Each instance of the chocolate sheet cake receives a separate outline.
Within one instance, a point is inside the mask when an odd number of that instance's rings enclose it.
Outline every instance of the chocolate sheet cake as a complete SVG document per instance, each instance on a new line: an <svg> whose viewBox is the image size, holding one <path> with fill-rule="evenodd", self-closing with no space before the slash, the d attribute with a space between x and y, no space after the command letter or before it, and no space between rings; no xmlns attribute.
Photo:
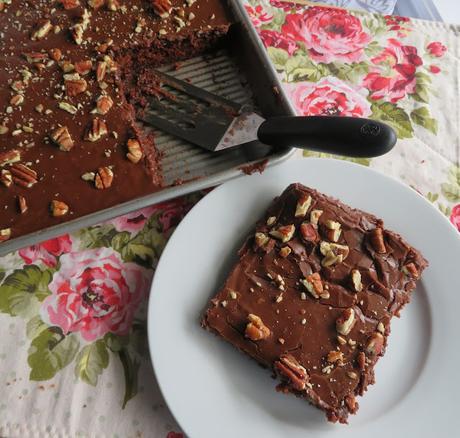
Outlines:
<svg viewBox="0 0 460 438"><path fill-rule="evenodd" d="M326 412L329 421L345 423L349 414L355 414L359 406L355 396L363 395L369 384L374 384L374 367L380 357L384 354L390 332L390 321L409 301L416 284L427 264L426 260L398 234L385 229L383 221L370 214L354 209L316 191L298 184L292 184L273 203L239 252L239 259L222 288L212 300L202 320L202 325L274 372L280 381L278 389L302 397Z"/></svg>
<svg viewBox="0 0 460 438"><path fill-rule="evenodd" d="M221 0L0 0L0 197L2 210L0 216L0 242L111 206L157 190L162 183L159 159L152 137L145 134L136 121L136 114L146 102L145 97L156 92L151 72L152 67L192 57L217 47L227 33L230 21Z"/></svg>

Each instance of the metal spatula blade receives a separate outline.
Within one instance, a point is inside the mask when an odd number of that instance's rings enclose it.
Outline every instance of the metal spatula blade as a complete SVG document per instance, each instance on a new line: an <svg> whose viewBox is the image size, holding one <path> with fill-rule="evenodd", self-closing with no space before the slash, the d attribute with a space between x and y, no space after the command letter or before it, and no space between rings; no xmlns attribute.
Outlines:
<svg viewBox="0 0 460 438"><path fill-rule="evenodd" d="M381 122L361 118L328 116L276 117L266 120L251 109L161 72L155 71L158 81L158 96L150 98L148 107L140 117L145 123L211 151L219 151L258 140L268 145L283 147L296 147L316 151L358 157L373 157L382 155L392 149L397 139L394 129Z"/></svg>

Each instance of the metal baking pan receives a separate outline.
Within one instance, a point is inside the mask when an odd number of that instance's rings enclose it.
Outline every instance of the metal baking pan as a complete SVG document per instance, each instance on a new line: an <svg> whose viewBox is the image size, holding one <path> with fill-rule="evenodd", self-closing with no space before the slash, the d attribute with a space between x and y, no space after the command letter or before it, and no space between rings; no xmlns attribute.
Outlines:
<svg viewBox="0 0 460 438"><path fill-rule="evenodd" d="M173 66L165 67L163 70L182 79L186 78L193 84L241 103L253 103L265 117L286 114L294 114L293 109L281 89L281 85L262 44L251 24L243 6L236 0L229 0L229 4L235 19L228 38L228 47L212 54L194 58ZM155 131L155 146L163 153L162 164L165 187L159 191L64 223L6 241L0 244L0 256L29 245L79 229L90 226L150 205L217 185L244 174L242 167L261 161L255 160L243 148L217 153L211 153L169 135ZM278 165L292 155L293 151L290 147L269 152L264 158L267 167Z"/></svg>

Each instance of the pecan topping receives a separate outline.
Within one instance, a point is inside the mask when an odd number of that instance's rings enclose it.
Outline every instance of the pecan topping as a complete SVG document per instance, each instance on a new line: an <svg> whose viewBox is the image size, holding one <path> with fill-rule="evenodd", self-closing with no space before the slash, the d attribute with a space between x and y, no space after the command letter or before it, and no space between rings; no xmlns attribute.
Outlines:
<svg viewBox="0 0 460 438"><path fill-rule="evenodd" d="M78 73L74 75L73 74L71 79L69 79L65 80L65 84L66 92L69 97L74 97L80 94L85 92L87 89L87 83L85 79L80 78L79 74Z"/></svg>
<svg viewBox="0 0 460 438"><path fill-rule="evenodd" d="M61 109L71 114L76 114L78 111L77 107L74 106L67 102L61 101L58 105L60 109Z"/></svg>
<svg viewBox="0 0 460 438"><path fill-rule="evenodd" d="M9 187L13 184L12 175L10 171L5 169L2 169L0 175L0 181L5 187Z"/></svg>
<svg viewBox="0 0 460 438"><path fill-rule="evenodd" d="M64 9L68 10L72 9L77 8L80 4L79 0L60 0L60 3L63 5Z"/></svg>
<svg viewBox="0 0 460 438"><path fill-rule="evenodd" d="M351 280L353 287L354 291L358 292L362 291L363 288L361 274L359 270L357 269L353 269L351 272Z"/></svg>
<svg viewBox="0 0 460 438"><path fill-rule="evenodd" d="M85 140L92 141L90 142L95 142L99 140L104 136L108 134L108 129L106 123L98 118L94 118L96 119L93 119L85 137Z"/></svg>
<svg viewBox="0 0 460 438"><path fill-rule="evenodd" d="M105 189L109 188L112 184L114 174L113 174L112 170L108 167L100 167L98 169L94 179L95 187L98 189Z"/></svg>
<svg viewBox="0 0 460 438"><path fill-rule="evenodd" d="M288 257L289 255L292 251L290 247L286 246L282 248L281 248L279 252L279 255L284 258Z"/></svg>
<svg viewBox="0 0 460 438"><path fill-rule="evenodd" d="M379 355L382 353L384 345L384 337L381 333L377 332L374 332L369 338L366 347L366 353L370 354L372 356Z"/></svg>
<svg viewBox="0 0 460 438"><path fill-rule="evenodd" d="M255 235L255 242L256 246L261 248L262 247L266 245L270 239L266 234L260 232L256 232Z"/></svg>
<svg viewBox="0 0 460 438"><path fill-rule="evenodd" d="M349 247L345 245L339 245L339 244L322 241L320 244L320 252L324 257L321 263L323 267L328 267L338 263L342 263L346 258L349 254Z"/></svg>
<svg viewBox="0 0 460 438"><path fill-rule="evenodd" d="M28 62L33 64L34 63L40 63L46 60L48 57L45 53L35 52L28 52L30 53L25 53L23 54Z"/></svg>
<svg viewBox="0 0 460 438"><path fill-rule="evenodd" d="M0 229L0 242L3 242L9 240L11 236L11 228L6 228L4 229Z"/></svg>
<svg viewBox="0 0 460 438"><path fill-rule="evenodd" d="M270 216L267 220L266 222L267 226L270 226L274 225L277 219L276 216Z"/></svg>
<svg viewBox="0 0 460 438"><path fill-rule="evenodd" d="M100 8L104 5L105 1L106 0L88 0L88 5L92 8L96 10Z"/></svg>
<svg viewBox="0 0 460 438"><path fill-rule="evenodd" d="M19 150L13 149L8 151L2 152L0 154L0 167L5 165L7 164L11 164L20 161L21 157L21 154Z"/></svg>
<svg viewBox="0 0 460 438"><path fill-rule="evenodd" d="M362 352L359 352L356 360L359 368L362 372L365 368L366 364L366 358L365 353L361 351Z"/></svg>
<svg viewBox="0 0 460 438"><path fill-rule="evenodd" d="M261 318L253 314L248 314L248 323L245 330L245 336L253 341L257 341L266 339L270 336L271 332L269 328L265 326Z"/></svg>
<svg viewBox="0 0 460 438"><path fill-rule="evenodd" d="M370 231L370 242L375 251L380 254L386 253L386 249L384 241L383 231L382 228L375 228L374 230Z"/></svg>
<svg viewBox="0 0 460 438"><path fill-rule="evenodd" d="M354 395L350 394L345 397L345 403L349 411L349 412L353 414L357 412L359 405ZM351 371L346 374L350 377L350 378L355 379L357 378L357 374ZM355 374L355 376L352 375Z"/></svg>
<svg viewBox="0 0 460 438"><path fill-rule="evenodd" d="M326 232L326 236L329 240L333 242L337 242L339 239L342 231L341 228L341 224L338 222L330 220L327 220L325 224L327 229Z"/></svg>
<svg viewBox="0 0 460 438"><path fill-rule="evenodd" d="M143 151L142 151L140 143L135 139L129 139L127 142L127 146L128 152L126 156L128 160L135 164L139 162L143 157Z"/></svg>
<svg viewBox="0 0 460 438"><path fill-rule="evenodd" d="M69 206L65 203L61 201L57 200L53 200L50 204L50 209L52 216L56 217L60 217L65 215L67 214L69 210Z"/></svg>
<svg viewBox="0 0 460 438"><path fill-rule="evenodd" d="M152 5L155 13L161 17L162 18L167 18L170 14L172 10L172 5L170 1L168 0L151 0Z"/></svg>
<svg viewBox="0 0 460 438"><path fill-rule="evenodd" d="M57 62L60 61L61 57L62 57L62 53L60 49L58 48L54 48L49 51L50 58Z"/></svg>
<svg viewBox="0 0 460 438"><path fill-rule="evenodd" d="M343 310L341 315L336 321L336 328L338 333L342 335L348 335L351 331L356 321L355 318L355 313L353 308L348 308Z"/></svg>
<svg viewBox="0 0 460 438"><path fill-rule="evenodd" d="M40 40L46 37L53 27L50 20L45 20L47 21L42 22L32 34L31 37L32 40Z"/></svg>
<svg viewBox="0 0 460 438"><path fill-rule="evenodd" d="M92 67L92 61L90 60L82 60L84 61L79 61L75 63L74 67L76 72L80 74L81 75L85 75L89 73L91 71Z"/></svg>
<svg viewBox="0 0 460 438"><path fill-rule="evenodd" d="M17 198L18 204L18 208L21 214L24 214L28 209L27 203L25 197L20 195Z"/></svg>
<svg viewBox="0 0 460 438"><path fill-rule="evenodd" d="M305 222L300 225L300 233L303 239L309 242L317 243L319 240L319 235L314 225L310 223Z"/></svg>
<svg viewBox="0 0 460 438"><path fill-rule="evenodd" d="M107 63L104 61L99 61L96 68L96 78L98 82L102 82L104 80L107 70Z"/></svg>
<svg viewBox="0 0 460 438"><path fill-rule="evenodd" d="M314 298L319 299L321 295L323 292L323 284L319 273L314 273L310 275L309 275L304 279L299 280L302 284L307 290Z"/></svg>
<svg viewBox="0 0 460 438"><path fill-rule="evenodd" d="M296 205L295 216L296 217L303 217L306 215L309 208L311 204L312 200L311 196L303 194L302 194L298 201Z"/></svg>
<svg viewBox="0 0 460 438"><path fill-rule="evenodd" d="M66 126L62 126L57 128L51 133L50 137L54 143L58 145L61 151L70 151L74 147L74 143Z"/></svg>
<svg viewBox="0 0 460 438"><path fill-rule="evenodd" d="M113 105L113 101L110 96L105 95L101 95L97 100L96 105L96 112L101 115L105 115L109 112Z"/></svg>
<svg viewBox="0 0 460 438"><path fill-rule="evenodd" d="M16 106L17 106L21 105L24 101L24 96L20 94L19 94L12 96L10 100L10 104Z"/></svg>
<svg viewBox="0 0 460 438"><path fill-rule="evenodd" d="M25 188L29 188L33 186L33 185L37 183L37 173L33 170L27 166L20 163L16 163L11 166L10 171L12 175L13 182L18 185Z"/></svg>
<svg viewBox="0 0 460 438"><path fill-rule="evenodd" d="M116 12L119 9L120 5L119 1L117 0L107 0L107 9L110 11Z"/></svg>
<svg viewBox="0 0 460 438"><path fill-rule="evenodd" d="M316 227L318 226L319 219L323 212L322 210L312 210L310 214L310 223Z"/></svg>
<svg viewBox="0 0 460 438"><path fill-rule="evenodd" d="M344 358L343 352L335 350L332 350L328 353L327 358L327 362L331 363L335 363L337 362L342 363Z"/></svg>
<svg viewBox="0 0 460 438"><path fill-rule="evenodd" d="M402 267L402 270L404 274L408 275L408 276L416 279L419 278L419 272L416 266L413 262L410 262Z"/></svg>
<svg viewBox="0 0 460 438"><path fill-rule="evenodd" d="M279 360L274 362L274 367L281 375L289 380L293 388L299 391L305 390L309 380L309 376L305 368L299 364L297 360L293 356L289 354L285 354L281 356Z"/></svg>
<svg viewBox="0 0 460 438"><path fill-rule="evenodd" d="M282 241L284 243L288 242L293 237L295 230L295 226L291 224L292 225L281 226L276 229L272 230L271 230L269 234L277 239Z"/></svg>

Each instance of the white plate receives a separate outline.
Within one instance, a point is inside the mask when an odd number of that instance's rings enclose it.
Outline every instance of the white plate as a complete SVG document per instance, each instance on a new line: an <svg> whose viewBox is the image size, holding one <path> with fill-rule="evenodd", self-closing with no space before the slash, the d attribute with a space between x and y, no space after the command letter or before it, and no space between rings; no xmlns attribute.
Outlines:
<svg viewBox="0 0 460 438"><path fill-rule="evenodd" d="M155 372L164 396L173 414L190 438L293 437L404 437L431 438L459 436L460 380L460 240L455 230L439 212L412 189L369 169L342 161L319 159L293 160L263 173L227 182L200 201L184 219L170 240L162 256L154 278L149 306L148 325L149 344ZM300 399L275 392L275 382L267 371L228 344L199 327L199 319L209 299L222 284L236 258L235 253L255 221L261 216L271 200L292 182L300 182L338 198L353 206L375 214L384 219L387 228L399 232L429 260L430 264L410 304L403 310L401 319L394 319L387 353L376 366L376 382L359 401L360 407L357 416L350 416L348 426L327 424L324 414Z"/></svg>

